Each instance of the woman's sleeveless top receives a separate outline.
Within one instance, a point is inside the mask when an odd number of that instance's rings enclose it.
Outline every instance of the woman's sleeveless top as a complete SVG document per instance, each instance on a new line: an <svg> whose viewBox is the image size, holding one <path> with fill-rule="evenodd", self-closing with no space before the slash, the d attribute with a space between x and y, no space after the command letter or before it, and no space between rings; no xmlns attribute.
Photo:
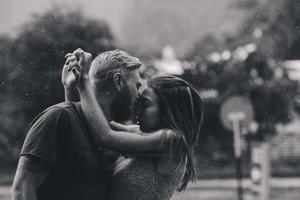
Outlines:
<svg viewBox="0 0 300 200"><path fill-rule="evenodd" d="M149 158L143 158L139 157L129 158L120 157L117 161L112 178L112 194L113 200L169 200L181 182L185 171L185 168L183 164L179 164L175 170L171 173L167 175L163 175L159 173L156 167L153 159Z"/></svg>

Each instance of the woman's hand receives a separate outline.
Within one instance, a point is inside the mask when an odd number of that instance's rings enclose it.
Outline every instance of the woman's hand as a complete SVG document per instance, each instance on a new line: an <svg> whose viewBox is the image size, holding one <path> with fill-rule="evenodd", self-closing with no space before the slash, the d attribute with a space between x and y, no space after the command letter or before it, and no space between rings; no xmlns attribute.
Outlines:
<svg viewBox="0 0 300 200"><path fill-rule="evenodd" d="M127 132L138 133L140 132L140 128L139 125L125 125L114 121L110 121L109 124L112 129L116 131L122 131Z"/></svg>

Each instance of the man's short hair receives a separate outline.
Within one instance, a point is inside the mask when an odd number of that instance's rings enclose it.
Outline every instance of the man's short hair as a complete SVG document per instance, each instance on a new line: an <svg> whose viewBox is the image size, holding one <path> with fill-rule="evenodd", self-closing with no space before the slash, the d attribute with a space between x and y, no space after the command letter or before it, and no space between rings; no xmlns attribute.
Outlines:
<svg viewBox="0 0 300 200"><path fill-rule="evenodd" d="M107 51L100 54L94 59L92 63L89 71L89 75L91 83L92 84L95 91L99 91L100 90L107 84L111 82L114 74L119 72L123 69L128 70L133 70L137 69L142 65L141 61L137 58L130 55L129 53L119 49L115 49L117 50Z"/></svg>

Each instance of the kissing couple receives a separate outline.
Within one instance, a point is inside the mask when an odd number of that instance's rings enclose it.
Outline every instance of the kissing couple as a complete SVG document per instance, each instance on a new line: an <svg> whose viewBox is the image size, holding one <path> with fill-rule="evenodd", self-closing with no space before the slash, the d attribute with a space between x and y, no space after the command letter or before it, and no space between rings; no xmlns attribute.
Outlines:
<svg viewBox="0 0 300 200"><path fill-rule="evenodd" d="M121 50L103 52L93 59L91 53L78 49L66 55L66 61L62 71L62 81L65 91L65 102L54 105L41 112L33 121L27 135L22 148L12 188L12 200L19 200L121 200L125 199L136 200L169 200L176 190L181 191L185 190L189 182L195 180L194 147L198 143L203 115L202 102L200 97L195 88L185 81L177 77L171 76L162 76L150 79L145 86L139 76L140 60ZM136 113L139 125L125 125L124 122L129 121Z"/></svg>

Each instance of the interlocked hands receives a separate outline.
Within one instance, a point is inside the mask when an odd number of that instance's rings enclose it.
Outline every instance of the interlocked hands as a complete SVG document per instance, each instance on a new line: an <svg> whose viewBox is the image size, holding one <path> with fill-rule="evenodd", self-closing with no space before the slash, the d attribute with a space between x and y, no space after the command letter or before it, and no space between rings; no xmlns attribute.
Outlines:
<svg viewBox="0 0 300 200"><path fill-rule="evenodd" d="M89 53L79 48L72 53L70 53L66 54L65 58L67 59L63 68L62 75L62 84L64 85L65 89L71 89L80 86L80 82L82 78L88 78L88 73L91 63L92 59L92 55Z"/></svg>

